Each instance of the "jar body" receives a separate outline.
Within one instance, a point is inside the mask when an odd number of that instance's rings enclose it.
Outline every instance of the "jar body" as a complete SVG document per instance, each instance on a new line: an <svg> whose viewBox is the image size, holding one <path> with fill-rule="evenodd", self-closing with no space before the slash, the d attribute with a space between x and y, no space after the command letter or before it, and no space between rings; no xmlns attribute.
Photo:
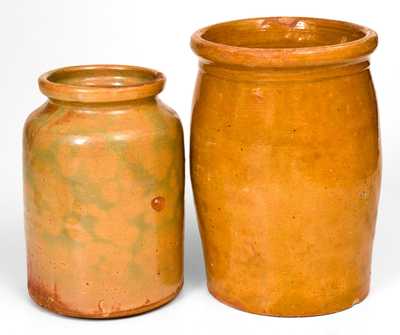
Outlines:
<svg viewBox="0 0 400 335"><path fill-rule="evenodd" d="M182 274L184 165L182 127L175 113L154 97L127 103L102 104L97 106L49 101L32 114L27 120L24 131L24 177L25 219L28 265L28 286L31 297L39 304L58 313L79 317L98 318L120 317L150 310L171 300L180 290L183 280Z"/></svg>
<svg viewBox="0 0 400 335"><path fill-rule="evenodd" d="M337 66L303 69L272 69L252 68L242 69L202 62L194 98L191 139L191 175L204 250L209 290L217 298L230 305L254 313L282 316L304 316L326 314L347 308L361 301L368 294L372 246L380 187L381 163L376 100L367 62Z"/></svg>

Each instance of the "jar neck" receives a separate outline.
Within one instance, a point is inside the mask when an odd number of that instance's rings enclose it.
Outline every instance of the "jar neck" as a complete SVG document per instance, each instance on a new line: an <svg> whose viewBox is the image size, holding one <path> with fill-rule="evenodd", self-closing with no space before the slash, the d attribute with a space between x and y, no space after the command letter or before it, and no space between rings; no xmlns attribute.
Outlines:
<svg viewBox="0 0 400 335"><path fill-rule="evenodd" d="M51 98L48 98L49 103L59 106L74 107L81 109L99 110L103 109L108 110L108 109L123 108L131 108L137 105L148 105L157 103L159 97L155 96L132 100L111 102L90 102L72 101L68 101Z"/></svg>
<svg viewBox="0 0 400 335"><path fill-rule="evenodd" d="M369 62L368 58L365 58L352 62L337 64L318 66L290 67L281 67L277 68L271 67L254 67L236 66L229 64L223 64L201 60L199 64L200 70L205 73L219 78L234 81L264 82L283 81L303 81L318 80L326 78L345 76L364 71L369 69Z"/></svg>

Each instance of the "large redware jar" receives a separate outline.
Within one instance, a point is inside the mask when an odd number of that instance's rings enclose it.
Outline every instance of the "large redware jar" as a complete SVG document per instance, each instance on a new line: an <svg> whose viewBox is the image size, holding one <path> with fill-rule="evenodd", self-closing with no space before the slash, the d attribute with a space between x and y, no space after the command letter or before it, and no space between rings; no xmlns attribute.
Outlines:
<svg viewBox="0 0 400 335"><path fill-rule="evenodd" d="M40 89L50 99L30 115L24 128L24 168L25 220L27 247L29 293L35 302L55 312L71 316L91 318L108 318L126 316L151 310L172 300L180 290L183 282L182 267L182 253L184 166L182 128L177 115L156 97L164 86L164 76L158 72L140 67L100 65L63 68L45 74L39 78Z"/></svg>
<svg viewBox="0 0 400 335"><path fill-rule="evenodd" d="M348 308L364 299L369 291L371 256L381 177L381 161L376 98L369 70L369 56L377 46L377 34L370 29L346 22L308 18L279 17L241 20L214 25L197 31L192 37L192 48L200 58L200 68L194 98L191 137L191 175L205 257L209 290L218 300L248 312L279 316L307 316L331 313Z"/></svg>

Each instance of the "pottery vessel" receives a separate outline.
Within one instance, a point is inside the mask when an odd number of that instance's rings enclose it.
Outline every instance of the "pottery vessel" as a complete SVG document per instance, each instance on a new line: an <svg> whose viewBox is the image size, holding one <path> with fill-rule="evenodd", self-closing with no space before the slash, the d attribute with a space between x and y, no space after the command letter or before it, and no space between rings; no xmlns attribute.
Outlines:
<svg viewBox="0 0 400 335"><path fill-rule="evenodd" d="M98 65L63 68L42 75L39 80L40 90L48 97L48 101L29 116L24 128L24 185L29 293L35 302L52 311L71 316L90 318L110 318L131 315L151 310L172 300L180 290L183 282L182 272L184 167L182 127L176 113L157 98L164 85L164 75L151 69L127 66Z"/></svg>
<svg viewBox="0 0 400 335"><path fill-rule="evenodd" d="M192 37L191 46L200 59L200 68L194 96L191 135L191 175L204 251L209 291L218 299L225 303L249 312L279 316L309 316L331 313L345 309L363 300L368 294L370 278L371 255L380 187L381 161L376 98L369 69L369 56L377 46L377 34L370 29L350 23L311 18L278 17L241 20L214 25L197 31Z"/></svg>

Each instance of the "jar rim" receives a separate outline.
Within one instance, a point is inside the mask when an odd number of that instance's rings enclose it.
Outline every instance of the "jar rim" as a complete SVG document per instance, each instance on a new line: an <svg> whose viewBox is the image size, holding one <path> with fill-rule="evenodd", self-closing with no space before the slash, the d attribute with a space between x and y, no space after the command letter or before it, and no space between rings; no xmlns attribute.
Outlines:
<svg viewBox="0 0 400 335"><path fill-rule="evenodd" d="M197 31L192 35L191 46L194 52L204 61L232 65L250 67L297 67L328 65L361 61L366 59L376 48L378 41L376 32L366 27L349 22L319 18L303 17L262 17L230 21L208 26Z"/></svg>
<svg viewBox="0 0 400 335"><path fill-rule="evenodd" d="M104 65L84 65L59 68L45 73L40 76L38 81L41 92L48 97L55 100L75 102L99 103L135 100L154 96L161 92L165 83L165 77L161 72L148 68L126 65Z"/></svg>

